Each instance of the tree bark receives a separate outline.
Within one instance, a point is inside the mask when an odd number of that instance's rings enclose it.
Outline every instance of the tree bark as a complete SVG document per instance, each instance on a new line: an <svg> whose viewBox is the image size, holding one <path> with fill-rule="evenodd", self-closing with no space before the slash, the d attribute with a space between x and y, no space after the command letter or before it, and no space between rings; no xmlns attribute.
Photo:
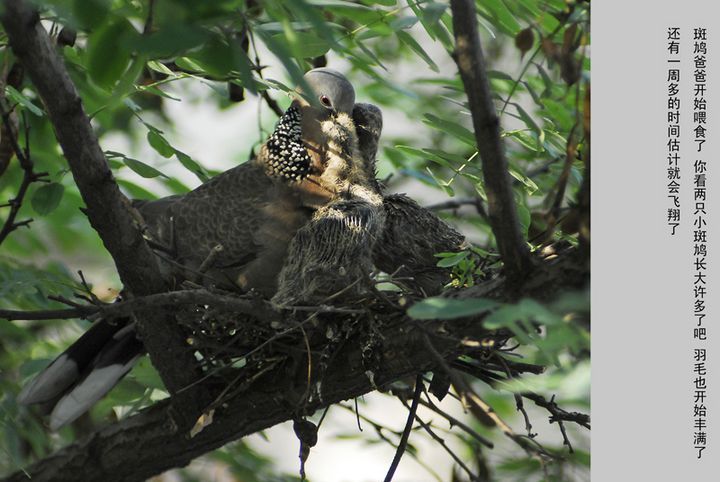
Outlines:
<svg viewBox="0 0 720 482"><path fill-rule="evenodd" d="M500 122L493 103L487 71L477 28L476 10L474 0L450 0L456 46L454 55L468 98L477 146L482 162L482 167L488 201L488 214L493 233L508 277L519 283L533 266L528 246L521 232L507 161L500 135Z"/></svg>

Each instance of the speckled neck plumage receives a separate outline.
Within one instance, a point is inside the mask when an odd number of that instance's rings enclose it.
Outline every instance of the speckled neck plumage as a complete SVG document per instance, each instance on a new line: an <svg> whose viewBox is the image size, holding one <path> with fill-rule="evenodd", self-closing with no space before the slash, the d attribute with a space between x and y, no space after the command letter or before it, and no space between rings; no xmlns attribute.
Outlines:
<svg viewBox="0 0 720 482"><path fill-rule="evenodd" d="M265 159L266 169L269 175L291 181L301 181L309 174L311 161L306 148L302 140L301 117L299 107L292 105L280 119L273 133L266 142L265 147L266 154Z"/></svg>

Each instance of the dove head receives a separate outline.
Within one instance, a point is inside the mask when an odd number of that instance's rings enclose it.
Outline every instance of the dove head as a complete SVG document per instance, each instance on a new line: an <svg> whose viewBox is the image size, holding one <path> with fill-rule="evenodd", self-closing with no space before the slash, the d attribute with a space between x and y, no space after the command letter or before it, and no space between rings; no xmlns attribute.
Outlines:
<svg viewBox="0 0 720 482"><path fill-rule="evenodd" d="M304 79L312 92L305 92L302 88L298 88L298 92L302 94L299 98L300 105L309 105L307 97L311 98L322 113L324 110L328 114L333 114L344 113L350 115L355 104L355 92L352 85L343 74L332 69L326 68L319 68L309 71L304 75Z"/></svg>

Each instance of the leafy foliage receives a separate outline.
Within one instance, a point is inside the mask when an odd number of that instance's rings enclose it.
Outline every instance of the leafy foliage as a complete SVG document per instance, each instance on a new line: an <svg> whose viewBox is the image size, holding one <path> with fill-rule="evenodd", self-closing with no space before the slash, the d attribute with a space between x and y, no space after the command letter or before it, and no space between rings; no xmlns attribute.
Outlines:
<svg viewBox="0 0 720 482"><path fill-rule="evenodd" d="M466 97L452 60L452 19L447 2L427 0L300 0L294 1L218 0L201 2L188 0L56 0L41 2L43 23L50 28L101 141L120 135L129 151L105 153L120 186L131 197L147 198L187 191L180 174L189 171L202 183L214 173L202 158L195 158L174 144L174 119L167 117L167 104L191 101L201 91L201 101L224 111L233 110L232 97L260 103L261 95L285 104L286 85L302 85L303 71L325 62L348 73L358 88L358 97L381 105L388 121L379 159L380 176L387 177L388 190L413 190L435 199L471 200L441 214L460 226L475 247L459 253L438 253L438 266L453 268L454 280L449 289L472 286L487 278L497 266L492 233L483 207L488 201ZM589 91L589 2L578 0L485 0L476 2L496 105L503 125L517 207L526 239L535 250L560 240L577 243L573 208L582 179L586 145L583 104ZM96 276L95 294L110 301L119 285L104 249L81 210L83 204L31 82L4 87L4 105L12 106L22 120L17 143L28 146L37 172L48 172L50 182L31 184L28 202L20 208L20 218L35 218L30 229L18 228L3 242L0 260L0 296L3 308L36 310L63 307L47 295L70 297L85 290L72 271L80 265L89 266ZM589 305L586 293L573 293L547 306L526 298L510 305L484 299L462 300L430 297L407 311L414 319L450 319L487 313L486 328L510 330L530 361L551 366L543 389L571 395L568 400L585 409L589 403L588 382L589 330L581 321ZM80 332L80 326L66 321L0 322L0 439L0 472L15 470L65 444L74 437L70 428L50 438L37 415L13 402L19 387ZM145 361L105 400L93 409L92 418L97 421L124 415L165 396L156 373ZM273 473L272 462L238 442L208 456L241 480L290 480ZM495 480L543 480L545 467L532 458L508 455L494 461ZM22 178L22 169L14 159L0 175L0 199L13 199ZM498 413L514 414L513 393L527 389L519 382L501 395L487 395ZM0 68L4 80L15 60L2 33ZM572 456L562 455L568 465L588 470L589 454L578 449ZM248 146L261 141L274 120L266 117L256 134L246 129ZM572 480L574 471L557 468L551 480ZM265 74L264 65L282 66L282 80ZM477 453L474 441L463 438L469 453ZM198 478L191 470L182 473L185 480ZM133 152L150 153L141 162ZM489 438L495 435L480 427L476 428Z"/></svg>

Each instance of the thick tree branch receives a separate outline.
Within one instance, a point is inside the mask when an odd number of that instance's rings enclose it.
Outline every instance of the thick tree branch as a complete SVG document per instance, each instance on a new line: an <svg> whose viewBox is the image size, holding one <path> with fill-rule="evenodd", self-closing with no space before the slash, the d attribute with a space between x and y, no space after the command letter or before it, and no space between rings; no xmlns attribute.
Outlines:
<svg viewBox="0 0 720 482"><path fill-rule="evenodd" d="M484 337L484 329L477 319L458 319L451 322L438 321L424 322L423 331L407 320L398 320L382 329L381 366L374 374L374 385L368 377L363 362L363 342L355 337L350 338L334 358L322 378L322 393L312 397L306 404L301 403L307 384L306 367L301 362L291 374L286 366L281 366L265 374L237 396L216 408L213 422L192 439L176 431L166 403L161 402L136 415L100 430L79 443L72 445L25 469L34 481L101 481L105 482L143 480L170 468L184 466L194 458L244 436L335 403L360 396L397 379L437 368L437 360L426 349L424 339L427 333L433 334L433 347L448 361L463 352L462 338ZM585 288L588 278L588 270L578 270L578 252L571 251L541 265L541 269L535 270L526 286L533 286L524 295L547 301L565 290ZM501 281L474 287L475 294L504 299L514 298L514 287ZM28 478L22 471L5 479L9 481L24 481Z"/></svg>
<svg viewBox="0 0 720 482"><path fill-rule="evenodd" d="M137 223L138 216L130 205L129 200L120 192L88 118L84 111L81 100L50 38L40 22L38 12L23 0L5 0L2 21L12 49L32 81L45 106L86 207L89 220L113 258L126 292L135 295L144 295L164 291L166 287L160 275L155 257L143 238ZM154 315L148 310L140 320L153 319L153 325L141 322L139 326L143 340L168 389L173 393L192 383L199 375L192 352L185 348L180 333L173 328L173 319Z"/></svg>
<svg viewBox="0 0 720 482"><path fill-rule="evenodd" d="M456 46L454 56L468 97L476 140L481 159L488 202L488 213L493 231L505 268L507 276L515 281L520 281L532 266L532 262L528 247L523 238L516 209L508 167L500 135L500 124L492 99L488 77L477 28L476 10L474 0L450 0Z"/></svg>

